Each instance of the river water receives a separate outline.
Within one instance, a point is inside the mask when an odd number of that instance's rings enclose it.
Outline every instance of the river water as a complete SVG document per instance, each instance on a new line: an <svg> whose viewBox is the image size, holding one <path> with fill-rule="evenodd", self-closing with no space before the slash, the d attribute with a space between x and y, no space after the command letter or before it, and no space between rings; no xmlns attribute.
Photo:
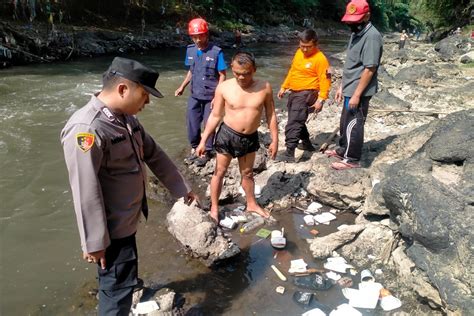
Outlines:
<svg viewBox="0 0 474 316"><path fill-rule="evenodd" d="M67 176L59 139L59 134L69 116L87 102L93 92L100 90L102 73L107 67L113 57L105 57L61 63L17 67L0 71L0 190L0 315L21 315L82 314L88 310L78 298L95 285L95 268L83 262ZM139 118L146 129L165 149L173 157L177 158L183 151L187 144L184 119L187 94L179 98L173 96L186 71L183 66L184 49L166 49L129 57L135 58L159 70L160 76L157 85L165 96L164 100L152 98L146 109L139 114ZM148 222L139 232L139 249L145 257L140 260L142 276L168 283L185 294L195 284L213 282L219 283L219 274L199 279L208 274L201 264L182 255L177 255L178 246L162 226L166 210L158 209ZM223 299L235 302L215 309L215 314L242 310L246 315L259 308L259 287L255 285L260 282L255 273L261 266L252 254L272 250L262 250L258 244L250 248L241 265L249 272L245 277L234 280L235 288ZM273 87L277 107L283 107L285 103L276 99L276 92L286 73L297 43L289 45L278 44L254 46L249 48L256 55L258 67L257 77L270 81ZM322 47L327 56L340 51L345 41L322 40ZM192 296L196 303L202 304L203 298L199 294ZM174 261L172 265L152 264L156 261ZM232 53L228 49L225 53L227 61ZM221 272L226 276L230 273L228 269Z"/></svg>

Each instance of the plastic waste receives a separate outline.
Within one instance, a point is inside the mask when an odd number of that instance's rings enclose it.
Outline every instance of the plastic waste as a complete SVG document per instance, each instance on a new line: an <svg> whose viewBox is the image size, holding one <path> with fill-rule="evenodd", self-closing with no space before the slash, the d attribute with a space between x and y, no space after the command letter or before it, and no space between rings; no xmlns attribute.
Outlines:
<svg viewBox="0 0 474 316"><path fill-rule="evenodd" d="M242 233L251 231L261 226L265 223L265 220L261 217L256 217L256 218L242 225L241 229L240 227L240 232Z"/></svg>
<svg viewBox="0 0 474 316"><path fill-rule="evenodd" d="M233 229L236 225L237 224L232 218L226 217L224 219L219 222L221 226L229 229Z"/></svg>

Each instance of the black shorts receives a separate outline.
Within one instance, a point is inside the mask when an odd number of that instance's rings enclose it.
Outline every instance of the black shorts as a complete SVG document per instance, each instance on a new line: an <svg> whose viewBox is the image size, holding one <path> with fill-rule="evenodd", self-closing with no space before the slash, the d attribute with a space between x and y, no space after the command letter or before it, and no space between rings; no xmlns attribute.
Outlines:
<svg viewBox="0 0 474 316"><path fill-rule="evenodd" d="M249 153L256 152L260 147L258 134L257 130L255 133L248 135L236 132L225 124L222 123L215 137L214 147L217 152L223 154L228 154L235 158L241 157Z"/></svg>

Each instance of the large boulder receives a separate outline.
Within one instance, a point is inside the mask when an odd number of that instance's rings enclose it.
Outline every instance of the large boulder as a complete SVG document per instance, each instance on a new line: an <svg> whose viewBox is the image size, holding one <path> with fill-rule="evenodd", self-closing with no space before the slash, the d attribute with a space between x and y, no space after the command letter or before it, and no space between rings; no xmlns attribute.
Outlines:
<svg viewBox="0 0 474 316"><path fill-rule="evenodd" d="M458 55L466 53L470 50L471 46L469 39L463 36L459 35L450 36L443 39L437 43L434 48L436 52L437 52L443 57L447 59L453 59Z"/></svg>
<svg viewBox="0 0 474 316"><path fill-rule="evenodd" d="M473 198L474 194L473 174L474 140L474 109L452 114L440 121L429 124L435 126L435 130L421 148L411 157L400 161L392 165L385 174L385 178L380 184L380 189L371 192L379 197L373 197L371 201L381 201L383 207L388 209L391 220L396 226L403 239L407 241L405 252L407 256L415 265L416 273L411 274L411 278L418 276L420 280L410 283L419 285L413 287L422 296L429 292L426 286L419 286L427 282L438 291L443 307L448 311L453 311L467 314L474 309L474 303L472 299L473 269L474 264L472 244L474 240L472 223L474 218ZM428 299L432 299L433 303L440 304L431 293ZM432 128L425 128L429 132Z"/></svg>
<svg viewBox="0 0 474 316"><path fill-rule="evenodd" d="M239 247L230 241L216 230L216 225L206 213L194 204L189 206L184 203L183 198L176 202L167 216L167 224L169 232L194 256L202 260L207 266L211 266L219 261L232 257L240 253Z"/></svg>

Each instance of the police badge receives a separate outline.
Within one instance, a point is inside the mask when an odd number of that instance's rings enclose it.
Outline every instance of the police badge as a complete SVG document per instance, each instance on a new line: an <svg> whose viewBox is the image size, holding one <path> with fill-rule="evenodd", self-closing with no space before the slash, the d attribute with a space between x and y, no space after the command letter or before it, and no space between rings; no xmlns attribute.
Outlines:
<svg viewBox="0 0 474 316"><path fill-rule="evenodd" d="M86 152L91 149L94 143L95 139L95 135L90 133L78 133L77 135L76 133L76 138L77 146L84 152Z"/></svg>

